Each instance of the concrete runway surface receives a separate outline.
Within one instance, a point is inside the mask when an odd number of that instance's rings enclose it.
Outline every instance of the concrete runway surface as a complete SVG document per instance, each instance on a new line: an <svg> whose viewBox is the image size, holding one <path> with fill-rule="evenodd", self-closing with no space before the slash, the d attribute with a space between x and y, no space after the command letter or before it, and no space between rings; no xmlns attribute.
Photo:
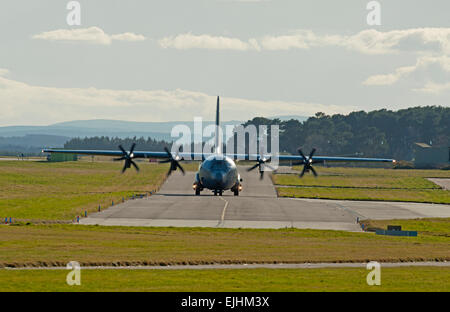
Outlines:
<svg viewBox="0 0 450 312"><path fill-rule="evenodd" d="M184 177L177 171L172 174L157 194L146 198L127 201L109 208L104 211L92 214L87 218L80 219L80 224L99 225L198 227L241 228L299 228L362 231L355 219L405 219L435 217L450 217L450 205L390 202L354 201L277 198L276 192L268 173L261 182L257 171L247 172L245 167L239 167L239 171L243 180L243 190L238 198L229 191L224 192L224 196L213 196L211 191L205 189L200 196L195 196L192 188L195 172L187 172Z"/></svg>
<svg viewBox="0 0 450 312"><path fill-rule="evenodd" d="M448 178L431 178L427 179L434 183L442 187L443 189L450 190L450 179Z"/></svg>

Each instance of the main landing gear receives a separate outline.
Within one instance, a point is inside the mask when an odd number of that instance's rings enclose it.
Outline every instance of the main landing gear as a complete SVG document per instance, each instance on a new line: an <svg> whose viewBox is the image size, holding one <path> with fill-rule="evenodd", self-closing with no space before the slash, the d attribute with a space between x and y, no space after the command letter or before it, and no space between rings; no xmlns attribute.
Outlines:
<svg viewBox="0 0 450 312"><path fill-rule="evenodd" d="M198 196L199 196L201 191L203 190L202 186L198 183L194 183L193 186L194 191L195 189L195 195Z"/></svg>
<svg viewBox="0 0 450 312"><path fill-rule="evenodd" d="M243 189L242 184L239 184L237 185L230 190L234 193L234 196L239 196L239 194L242 190Z"/></svg>

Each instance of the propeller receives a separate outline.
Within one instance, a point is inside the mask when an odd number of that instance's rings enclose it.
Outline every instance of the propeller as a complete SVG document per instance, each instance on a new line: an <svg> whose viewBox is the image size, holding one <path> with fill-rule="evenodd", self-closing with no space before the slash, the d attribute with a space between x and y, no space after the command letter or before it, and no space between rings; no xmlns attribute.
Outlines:
<svg viewBox="0 0 450 312"><path fill-rule="evenodd" d="M249 172L257 168L259 169L260 176L260 180L262 180L264 177L264 167L267 167L271 169L272 170L276 170L271 166L266 163L271 161L271 157L267 158L259 156L258 157L257 162L258 163L246 170Z"/></svg>
<svg viewBox="0 0 450 312"><path fill-rule="evenodd" d="M114 159L114 161L120 161L125 160L125 163L121 173L123 173L129 168L130 168L132 164L139 173L139 168L133 160L135 157L133 153L136 145L137 144L133 143L129 152L128 152L120 145L119 144L119 149L122 151L123 155L122 157Z"/></svg>
<svg viewBox="0 0 450 312"><path fill-rule="evenodd" d="M300 165L303 164L304 166L302 171L300 175L300 178L304 176L305 172L309 171L309 170L313 173L316 178L318 175L314 168L311 166L316 162L313 160L313 156L317 149L313 148L308 158L304 155L301 149L299 147L298 151L300 155L303 159L303 161L299 163L294 164L296 165Z"/></svg>
<svg viewBox="0 0 450 312"><path fill-rule="evenodd" d="M168 149L166 146L164 149L166 152L168 156L168 159L163 161L160 161L160 163L169 163L171 164L168 172L168 175L170 175L172 171L176 171L178 167L184 175L185 175L185 172L179 162L180 161L183 159L179 157L178 154L174 158L172 154Z"/></svg>

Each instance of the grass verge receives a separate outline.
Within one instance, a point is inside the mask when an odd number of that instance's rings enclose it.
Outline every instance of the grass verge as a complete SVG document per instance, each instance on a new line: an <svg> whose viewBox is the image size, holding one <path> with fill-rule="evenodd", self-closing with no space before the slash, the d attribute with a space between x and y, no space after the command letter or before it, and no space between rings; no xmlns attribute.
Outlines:
<svg viewBox="0 0 450 312"><path fill-rule="evenodd" d="M393 177L405 177L446 178L450 178L450 171L446 170L440 170L432 169L428 170L416 169L397 169L375 168L362 168L340 167L328 167L315 166L316 171L322 176L338 175L339 176L355 176L366 177L370 176ZM304 168L301 166L294 166L293 169L299 171L300 171Z"/></svg>
<svg viewBox="0 0 450 312"><path fill-rule="evenodd" d="M348 188L345 189L333 188L303 187L305 188L289 187L277 187L278 196L283 197L302 198L325 199L375 201L388 201L411 202L446 204L450 204L450 191L442 190L412 190L378 189L370 189Z"/></svg>
<svg viewBox="0 0 450 312"><path fill-rule="evenodd" d="M430 181L425 177L433 177L450 178L450 172L443 170L402 170L371 168L328 168L318 167L319 178L315 178L311 175L307 175L301 178L297 175L291 174L276 174L271 177L277 186L278 195L283 197L306 198L334 199L343 200L362 200L393 201L450 204L450 191L441 189L441 187Z"/></svg>
<svg viewBox="0 0 450 312"><path fill-rule="evenodd" d="M439 261L450 260L449 237L423 234L416 237L399 237L379 236L372 233L355 233L340 231L305 230L295 229L224 229L202 228L162 228L110 227L71 225L25 225L23 226L0 226L0 266L20 267L25 266L64 266L70 261L77 261L84 265L160 265L183 264L240 263L271 263L358 262Z"/></svg>
<svg viewBox="0 0 450 312"><path fill-rule="evenodd" d="M426 267L402 267L400 268L381 268L381 286L368 286L366 282L368 271L363 268L301 269L267 269L209 270L175 270L171 271L151 270L81 270L81 286L67 286L66 281L67 270L32 270L20 271L0 270L0 291L111 291L115 292L120 291L209 292L219 291L228 292L238 291L243 292L340 291L362 291L366 292L375 291L450 291L450 268Z"/></svg>
<svg viewBox="0 0 450 312"><path fill-rule="evenodd" d="M406 177L362 176L354 176L350 175L346 176L320 176L318 179L310 176L305 176L301 179L298 175L286 174L281 175L274 175L273 180L275 185L298 186L321 187L350 188L364 188L387 189L440 189L440 186L422 177Z"/></svg>
<svg viewBox="0 0 450 312"><path fill-rule="evenodd" d="M419 235L441 236L450 237L450 218L425 218L427 219L399 220L366 220L362 222L365 228L374 228L387 229L387 225L398 225L402 226L402 230L409 231L417 231Z"/></svg>
<svg viewBox="0 0 450 312"><path fill-rule="evenodd" d="M124 174L120 174L123 164L119 163L103 162L99 163L86 161L57 163L36 162L1 161L0 166L0 216L21 219L68 220L72 219L77 215L97 210L99 205L104 209L111 205L113 201L116 203L134 194L147 193L158 189L165 179L168 166L144 163L138 163L142 171L138 174L133 170L129 170Z"/></svg>

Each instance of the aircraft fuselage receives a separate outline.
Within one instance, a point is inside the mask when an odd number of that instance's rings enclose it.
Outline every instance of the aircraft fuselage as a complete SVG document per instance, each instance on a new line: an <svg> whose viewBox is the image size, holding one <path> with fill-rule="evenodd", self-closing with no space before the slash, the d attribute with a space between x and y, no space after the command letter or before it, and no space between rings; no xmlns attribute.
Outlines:
<svg viewBox="0 0 450 312"><path fill-rule="evenodd" d="M235 189L240 187L240 177L235 162L229 157L222 155L212 155L202 162L196 175L196 179L194 187L197 185L200 189L208 189L220 192L226 190L230 190L234 191Z"/></svg>

